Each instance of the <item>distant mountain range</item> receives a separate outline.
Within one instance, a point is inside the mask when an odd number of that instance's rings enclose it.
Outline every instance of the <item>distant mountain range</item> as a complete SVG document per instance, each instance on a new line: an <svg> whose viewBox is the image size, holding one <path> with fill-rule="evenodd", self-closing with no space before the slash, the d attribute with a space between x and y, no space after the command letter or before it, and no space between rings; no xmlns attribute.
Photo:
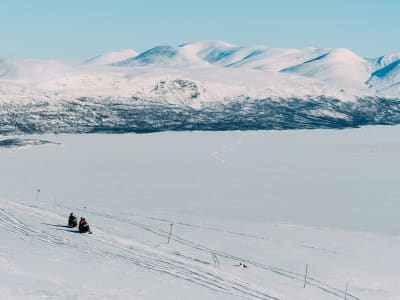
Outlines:
<svg viewBox="0 0 400 300"><path fill-rule="evenodd" d="M22 60L0 60L0 134L83 132L125 132L129 131L144 132L167 130L282 129L295 128L340 128L374 124L400 124L400 52L375 58L364 58L346 49L313 48L295 49L282 49L263 46L242 47L219 41L201 41L177 46L166 45L155 47L142 53L129 49L100 55L82 62L23 59Z"/></svg>

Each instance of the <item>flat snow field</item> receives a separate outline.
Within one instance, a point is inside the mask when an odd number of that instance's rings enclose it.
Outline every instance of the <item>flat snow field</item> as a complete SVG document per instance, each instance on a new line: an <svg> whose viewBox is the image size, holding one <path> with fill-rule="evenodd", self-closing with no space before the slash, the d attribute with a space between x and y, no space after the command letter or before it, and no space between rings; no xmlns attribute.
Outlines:
<svg viewBox="0 0 400 300"><path fill-rule="evenodd" d="M399 186L400 156L400 126L387 126L345 130L320 130L237 132L197 132L109 135L45 135L28 137L60 143L16 148L0 148L0 299L317 299L400 299L400 191ZM65 226L70 211L86 217L93 231L93 235L83 235ZM247 268L239 267L240 262L247 264ZM304 283L306 264L309 269Z"/></svg>

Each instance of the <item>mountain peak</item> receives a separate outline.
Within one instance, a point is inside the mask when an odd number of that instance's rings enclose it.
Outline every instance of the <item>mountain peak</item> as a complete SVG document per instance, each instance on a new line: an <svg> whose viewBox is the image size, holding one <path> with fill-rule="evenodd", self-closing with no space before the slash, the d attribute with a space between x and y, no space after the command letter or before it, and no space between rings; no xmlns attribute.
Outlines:
<svg viewBox="0 0 400 300"><path fill-rule="evenodd" d="M331 50L327 57L328 58L332 60L340 61L345 62L358 62L365 61L365 59L359 56L350 50L345 48L336 48Z"/></svg>
<svg viewBox="0 0 400 300"><path fill-rule="evenodd" d="M200 50L200 51L209 48L228 48L237 47L237 46L227 42L220 40L199 40L201 41L196 41L182 44L177 47L188 48L192 48Z"/></svg>
<svg viewBox="0 0 400 300"><path fill-rule="evenodd" d="M138 54L137 52L131 49L124 49L122 50L116 51L103 54L92 58L85 61L85 63L92 64L107 65L112 64L137 56Z"/></svg>
<svg viewBox="0 0 400 300"><path fill-rule="evenodd" d="M158 90L157 97L162 100L175 98L174 89L185 95L186 87L192 86L191 82L195 82L199 89L198 97L190 98L191 102L211 101L225 99L232 99L238 95L247 95L254 98L275 96L284 97L303 97L304 95L333 96L347 99L374 95L398 97L400 89L400 55L395 53L374 59L366 59L345 48L275 48L264 46L237 46L223 41L213 40L206 40L177 45L160 45L138 54L132 48L103 54L88 60L83 64L74 62L52 61L8 60L0 62L0 94L9 99L30 99L33 94L44 94L51 98L55 95L75 97L92 96L128 96L151 93L146 98L155 99L154 88L157 82L170 82L166 84L157 84L164 87ZM337 96L337 91L346 90L346 95L341 94ZM163 93L173 96L168 98Z"/></svg>

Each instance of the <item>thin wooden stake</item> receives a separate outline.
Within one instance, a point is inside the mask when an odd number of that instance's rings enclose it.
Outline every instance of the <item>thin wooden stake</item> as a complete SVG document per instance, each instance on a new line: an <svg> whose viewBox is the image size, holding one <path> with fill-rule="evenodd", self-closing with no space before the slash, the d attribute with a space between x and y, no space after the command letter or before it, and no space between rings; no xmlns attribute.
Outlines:
<svg viewBox="0 0 400 300"><path fill-rule="evenodd" d="M170 241L170 239L172 232L173 223L171 223L170 226L170 230L167 243L168 245Z"/></svg>
<svg viewBox="0 0 400 300"><path fill-rule="evenodd" d="M346 284L345 297L344 299L347 300L348 286L348 281Z"/></svg>
<svg viewBox="0 0 400 300"><path fill-rule="evenodd" d="M306 267L304 281L304 286L303 286L305 289L306 285L308 271L308 264L306 264Z"/></svg>
<svg viewBox="0 0 400 300"><path fill-rule="evenodd" d="M219 261L215 252L212 252L212 256L213 262L215 268L219 268Z"/></svg>

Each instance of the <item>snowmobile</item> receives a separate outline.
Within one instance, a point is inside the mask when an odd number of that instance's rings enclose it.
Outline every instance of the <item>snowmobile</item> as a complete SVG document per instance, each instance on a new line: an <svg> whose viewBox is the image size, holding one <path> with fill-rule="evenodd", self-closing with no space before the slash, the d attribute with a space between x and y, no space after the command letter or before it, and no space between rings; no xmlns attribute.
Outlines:
<svg viewBox="0 0 400 300"><path fill-rule="evenodd" d="M79 223L79 232L82 233L87 233L92 234L92 233L88 224L86 220L84 219L86 218L81 218L80 222Z"/></svg>
<svg viewBox="0 0 400 300"><path fill-rule="evenodd" d="M68 226L72 228L76 227L78 224L76 216L71 213L68 219Z"/></svg>

